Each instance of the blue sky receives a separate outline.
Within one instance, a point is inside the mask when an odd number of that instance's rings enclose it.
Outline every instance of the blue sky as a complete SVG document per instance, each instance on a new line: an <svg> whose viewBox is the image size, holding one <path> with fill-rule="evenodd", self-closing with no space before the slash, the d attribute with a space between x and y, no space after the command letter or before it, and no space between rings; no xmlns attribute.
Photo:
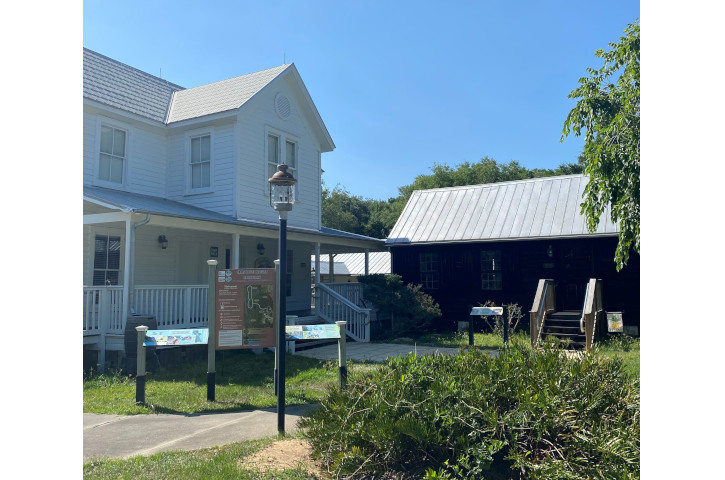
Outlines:
<svg viewBox="0 0 725 480"><path fill-rule="evenodd" d="M194 87L294 61L337 147L323 156L323 179L328 187L341 185L354 195L378 199L398 196L398 187L412 183L416 175L429 174L434 163L458 164L488 156L502 163L514 160L529 168L554 168L563 162L575 162L584 142L573 136L560 143L563 121L575 102L566 97L589 67L601 66L593 52L619 39L627 25L640 16L638 1L589 2L573 1L466 1L456 2L386 1L211 1L206 3L181 1L138 1L112 2L89 0L83 3L83 46L185 87Z"/></svg>

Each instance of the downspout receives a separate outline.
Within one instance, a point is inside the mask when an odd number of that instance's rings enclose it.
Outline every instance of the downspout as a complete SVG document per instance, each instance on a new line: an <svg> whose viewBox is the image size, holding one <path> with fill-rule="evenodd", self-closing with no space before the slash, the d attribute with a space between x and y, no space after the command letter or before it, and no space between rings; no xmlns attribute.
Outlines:
<svg viewBox="0 0 725 480"><path fill-rule="evenodd" d="M135 236L137 228L148 223L151 219L151 215L147 213L145 219L136 223L131 223L131 215L126 222L126 253L124 265L126 273L124 277L124 305L123 320L127 319L133 303L134 297L133 291L135 287Z"/></svg>

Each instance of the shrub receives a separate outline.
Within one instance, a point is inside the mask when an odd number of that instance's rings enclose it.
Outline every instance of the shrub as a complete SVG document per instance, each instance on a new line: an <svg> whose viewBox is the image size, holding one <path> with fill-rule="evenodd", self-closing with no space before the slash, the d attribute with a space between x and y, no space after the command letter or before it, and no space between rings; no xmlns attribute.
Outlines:
<svg viewBox="0 0 725 480"><path fill-rule="evenodd" d="M319 408L301 423L315 452L336 476L350 478L454 478L496 479L516 477L536 479L615 478L639 478L639 433L640 427L639 384L622 373L621 361L587 356L572 360L554 350L533 351L518 345L493 358L476 350L467 350L456 356L411 356L392 360L387 367L351 382L346 391L331 391Z"/></svg>
<svg viewBox="0 0 725 480"><path fill-rule="evenodd" d="M392 336L425 330L434 319L442 315L438 305L434 301L432 297L422 292L421 285L404 284L400 275L393 275L374 274L365 276L359 278L359 282L363 284L365 289L365 299L371 303L380 311L394 315L395 321L395 329L390 332Z"/></svg>

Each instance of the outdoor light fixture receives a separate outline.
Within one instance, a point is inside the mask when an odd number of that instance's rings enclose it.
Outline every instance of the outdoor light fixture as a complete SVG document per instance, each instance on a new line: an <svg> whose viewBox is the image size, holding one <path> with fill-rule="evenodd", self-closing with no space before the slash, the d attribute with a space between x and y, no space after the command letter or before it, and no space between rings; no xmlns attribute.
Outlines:
<svg viewBox="0 0 725 480"><path fill-rule="evenodd" d="M161 235L158 237L158 241L161 246L162 249L166 249L168 246L168 241L165 235Z"/></svg>
<svg viewBox="0 0 725 480"><path fill-rule="evenodd" d="M263 255L265 251L265 248L263 244L262 243L258 243L257 246L257 250L259 255Z"/></svg>
<svg viewBox="0 0 725 480"><path fill-rule="evenodd" d="M285 353L286 304L287 258L286 252L287 214L292 210L295 198L295 186L297 181L291 174L287 172L288 166L282 163L277 166L278 170L269 180L270 205L278 212L280 221L279 236L279 266L277 283L278 287L277 292L279 309L278 314L276 351L276 372L278 427L278 433L284 436L285 396Z"/></svg>
<svg viewBox="0 0 725 480"><path fill-rule="evenodd" d="M269 180L270 204L277 212L286 212L291 210L295 201L295 185L297 181L291 174L287 172L288 166L283 163L277 166L278 170Z"/></svg>
<svg viewBox="0 0 725 480"><path fill-rule="evenodd" d="M553 256L553 248L551 244L549 244L547 250L547 256L550 258L554 257Z"/></svg>

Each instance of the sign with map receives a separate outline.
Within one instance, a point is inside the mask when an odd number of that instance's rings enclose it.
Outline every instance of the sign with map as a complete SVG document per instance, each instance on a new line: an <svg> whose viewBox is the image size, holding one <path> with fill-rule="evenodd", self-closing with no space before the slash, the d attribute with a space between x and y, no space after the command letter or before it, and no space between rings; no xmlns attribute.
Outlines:
<svg viewBox="0 0 725 480"><path fill-rule="evenodd" d="M275 268L255 268L253 269L235 269L217 270L216 309L216 334L215 345L218 350L229 349L275 347Z"/></svg>

